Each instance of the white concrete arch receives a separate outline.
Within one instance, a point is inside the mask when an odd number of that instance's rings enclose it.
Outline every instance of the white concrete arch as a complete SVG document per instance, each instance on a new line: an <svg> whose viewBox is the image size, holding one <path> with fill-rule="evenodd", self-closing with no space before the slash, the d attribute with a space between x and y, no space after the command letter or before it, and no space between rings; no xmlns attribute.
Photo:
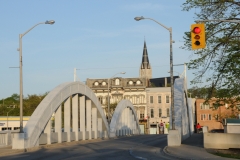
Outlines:
<svg viewBox="0 0 240 160"><path fill-rule="evenodd" d="M110 137L121 136L133 134L140 134L140 130L139 123L133 104L128 100L121 100L118 104L114 112L113 116L111 120L110 127Z"/></svg>
<svg viewBox="0 0 240 160"><path fill-rule="evenodd" d="M85 116L83 122L84 127L80 127L85 129L85 122L86 124L86 130L88 130L88 126L90 126L89 133L89 140L92 136L92 131L91 127L96 129L98 133L97 126L98 127L104 128L107 133L108 131L108 124L102 108L97 98L94 93L89 87L84 84L80 82L67 82L58 86L51 91L43 100L38 106L34 112L24 128L24 134L19 134L18 141L15 141L15 146L13 143L13 148L30 148L38 145L41 134L45 133L49 133L48 140L48 144L51 144L51 128L50 119L55 112L56 118L58 117L60 125L57 129L58 129L57 140L60 144L62 140L58 140L60 136L62 139L62 125L61 127L62 122L61 118L62 104L63 103L69 108L70 105L75 105L78 109L82 104L85 109L79 115L74 113L75 108L72 108L72 117L77 119L73 121L71 127L70 118L70 109L64 109L64 125L64 131L68 132L67 141L71 141L72 132L69 130L74 129L73 124L78 122L78 118L80 116L86 112L86 123L85 121ZM79 128L75 128L75 132L78 132ZM99 136L95 132L95 138ZM77 113L81 112L81 108L80 111L76 110ZM19 139L20 141L22 137L22 140L19 145ZM93 119L90 117L97 117ZM100 121L98 125L98 120ZM81 96L80 98L77 96ZM47 127L47 131L45 131ZM78 135L75 136L78 137Z"/></svg>

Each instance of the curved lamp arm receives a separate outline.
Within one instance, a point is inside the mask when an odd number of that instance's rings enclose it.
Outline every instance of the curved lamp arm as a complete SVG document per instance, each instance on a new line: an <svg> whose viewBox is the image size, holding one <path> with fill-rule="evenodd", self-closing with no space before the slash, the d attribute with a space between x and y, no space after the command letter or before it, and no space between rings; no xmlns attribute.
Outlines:
<svg viewBox="0 0 240 160"><path fill-rule="evenodd" d="M171 26L170 28L169 28L157 21L151 18L146 18L142 16L140 17L135 17L134 19L137 21L144 19L148 19L153 21L157 23L166 29L170 32L172 32Z"/></svg>
<svg viewBox="0 0 240 160"><path fill-rule="evenodd" d="M53 20L48 20L50 21L42 22L41 22L35 25L28 30L22 34L20 34L21 36L22 37L30 31L37 26L41 24L51 24L51 25L55 23L55 21Z"/></svg>

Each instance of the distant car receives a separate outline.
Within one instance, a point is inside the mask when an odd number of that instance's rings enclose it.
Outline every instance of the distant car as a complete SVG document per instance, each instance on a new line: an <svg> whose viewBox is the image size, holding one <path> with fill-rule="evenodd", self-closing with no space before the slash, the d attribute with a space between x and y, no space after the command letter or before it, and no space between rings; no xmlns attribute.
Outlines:
<svg viewBox="0 0 240 160"><path fill-rule="evenodd" d="M224 129L213 129L209 132L212 133L224 133Z"/></svg>

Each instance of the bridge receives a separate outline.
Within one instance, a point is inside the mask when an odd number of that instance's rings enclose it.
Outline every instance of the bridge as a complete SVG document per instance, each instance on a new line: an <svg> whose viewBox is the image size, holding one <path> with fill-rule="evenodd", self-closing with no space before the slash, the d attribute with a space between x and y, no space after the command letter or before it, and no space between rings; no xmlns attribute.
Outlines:
<svg viewBox="0 0 240 160"><path fill-rule="evenodd" d="M6 133L5 138L0 139L0 143L12 144L12 149L26 149L36 147L42 144L49 144L66 142L104 138L111 138L129 135L136 135L140 134L140 130L137 116L132 103L128 100L123 100L118 103L109 125L100 103L94 92L87 86L80 82L67 82L58 86L49 93L38 106L32 115L24 128L24 133ZM177 130L173 134L169 136L171 140L168 140L168 144L175 143L181 144L181 141L189 137L193 130L192 113L191 106L186 96L186 85L184 78L175 79L174 90L175 97L174 95L176 121L175 126Z"/></svg>

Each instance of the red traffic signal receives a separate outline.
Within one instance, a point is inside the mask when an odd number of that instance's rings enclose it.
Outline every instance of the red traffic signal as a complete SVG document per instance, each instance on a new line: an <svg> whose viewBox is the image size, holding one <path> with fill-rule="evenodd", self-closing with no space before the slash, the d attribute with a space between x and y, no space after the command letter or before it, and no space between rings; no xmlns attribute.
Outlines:
<svg viewBox="0 0 240 160"><path fill-rule="evenodd" d="M206 47L205 31L205 27L204 24L192 24L191 27L191 40L192 48L193 50L198 49L202 49Z"/></svg>
<svg viewBox="0 0 240 160"><path fill-rule="evenodd" d="M199 34L201 31L202 30L198 27L195 27L193 30L193 31L195 34Z"/></svg>

